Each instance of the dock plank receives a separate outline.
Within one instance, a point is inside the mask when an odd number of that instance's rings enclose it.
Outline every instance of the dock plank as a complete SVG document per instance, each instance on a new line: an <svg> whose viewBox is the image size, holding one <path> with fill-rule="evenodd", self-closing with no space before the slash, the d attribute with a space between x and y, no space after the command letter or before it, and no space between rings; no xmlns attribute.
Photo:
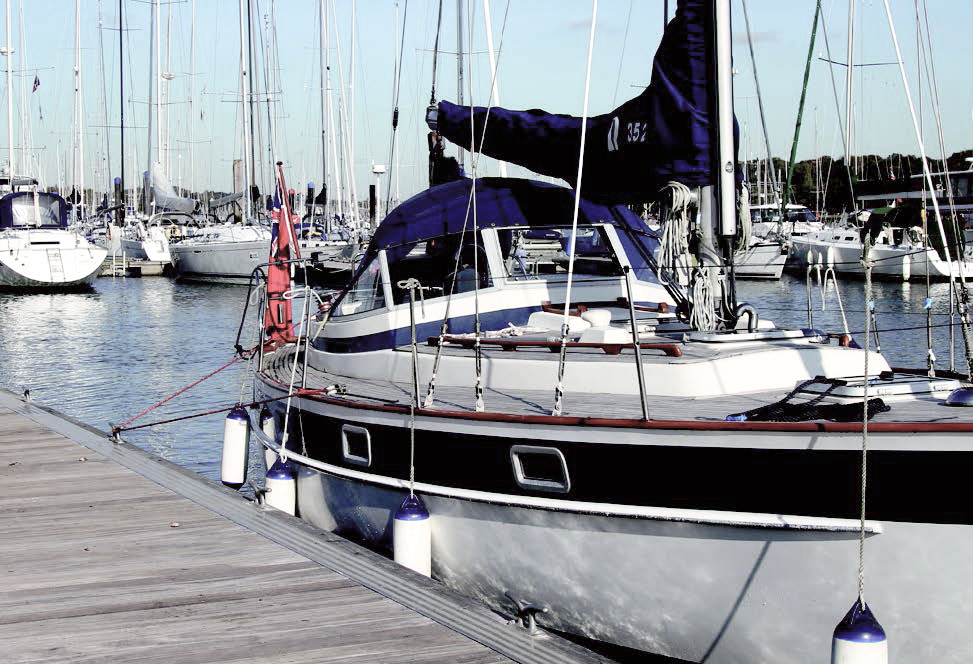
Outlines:
<svg viewBox="0 0 973 664"><path fill-rule="evenodd" d="M532 639L500 617L454 597L436 582L417 576L358 546L321 531L327 545L367 567L353 572L366 578L365 585L299 552L310 527L287 515L259 507L219 485L199 477L194 492L216 491L220 498L244 502L248 517L275 529L290 527L298 534L285 545L221 515L102 454L24 416L30 408L38 420L57 416L36 406L18 404L12 394L0 391L0 532L0 554L5 588L0 595L0 660L15 662L395 662L488 664L513 661L606 661L588 651L550 635ZM434 620L408 605L422 605L425 595L440 599L442 615L470 625L468 630ZM153 462L151 454L105 441L105 453L135 456L140 464ZM402 585L402 598L367 587L369 574L375 574L374 587ZM503 642L484 644L490 631L498 629ZM390 571L399 575L392 581L383 579ZM474 627L484 619L495 626ZM57 429L72 424L57 420ZM529 654L517 655L518 644Z"/></svg>

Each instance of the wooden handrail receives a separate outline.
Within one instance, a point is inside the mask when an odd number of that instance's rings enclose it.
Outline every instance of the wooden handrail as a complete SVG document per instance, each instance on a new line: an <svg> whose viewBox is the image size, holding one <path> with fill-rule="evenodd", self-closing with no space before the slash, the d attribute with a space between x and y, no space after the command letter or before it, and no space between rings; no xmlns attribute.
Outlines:
<svg viewBox="0 0 973 664"><path fill-rule="evenodd" d="M559 352L561 345L560 341L553 341L533 339L503 338L479 338L480 346L496 346L505 351L515 351L518 347L527 348L545 348L553 352ZM572 342L566 342L566 348L595 348L600 349L609 355L619 355L623 349L633 347L632 343ZM679 345L675 343L640 343L638 348L646 350L658 350L670 357L682 357L682 351ZM472 349L475 343L475 339L467 337L447 336L442 339L446 342L456 344L466 349ZM427 344L434 347L439 345L439 337L428 337Z"/></svg>

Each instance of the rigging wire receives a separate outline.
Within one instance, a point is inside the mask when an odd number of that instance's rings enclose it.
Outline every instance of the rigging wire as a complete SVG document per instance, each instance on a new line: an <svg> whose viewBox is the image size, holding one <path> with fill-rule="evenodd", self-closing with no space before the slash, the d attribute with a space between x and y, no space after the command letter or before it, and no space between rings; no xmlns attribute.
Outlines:
<svg viewBox="0 0 973 664"><path fill-rule="evenodd" d="M439 339L433 363L433 367L423 405L428 408L433 405L435 397L435 386L444 347L447 345L443 342L447 333L453 294L455 290L456 280L455 276L459 270L460 252L454 255L453 272L453 278L450 280L445 309L441 323ZM499 70L500 57L503 51L503 44L510 5L509 0L505 8L504 15L497 52L497 63L493 70L494 80ZM460 233L462 247L465 238L473 204L475 190L471 187L471 193L468 199L463 226ZM484 143L492 106L492 96L487 104L479 146ZM474 184L478 167L480 151L476 150L472 156L472 169ZM476 279L477 284L479 280L478 273ZM438 27L437 29L437 45L438 43Z"/></svg>
<svg viewBox="0 0 973 664"><path fill-rule="evenodd" d="M431 88L430 105L436 104L436 93L435 93L437 73L439 45L439 40L441 32L443 7L443 0L439 0L436 33L434 44L432 64L432 77Z"/></svg>
<svg viewBox="0 0 973 664"><path fill-rule="evenodd" d="M931 192L935 191L932 181L928 160L917 117L894 25L888 0L883 0L905 94L907 99L921 157L925 182ZM965 276L963 272L963 264L960 256L958 260L959 277L963 284L962 288L953 280L953 288L959 291L957 295L960 307L961 323L965 345L968 374L973 375L973 331L970 324L969 313L969 293L965 285ZM951 253L946 239L940 208L937 197L933 194L932 201L939 232L944 239L943 247L947 262L951 262Z"/></svg>
<svg viewBox="0 0 973 664"><path fill-rule="evenodd" d="M568 250L568 266L559 358L558 375L555 391L555 401L552 414L561 415L563 407L563 380L565 365L566 346L569 329L570 305L571 299L578 220L586 138L592 61L598 4L598 0L593 0L586 70L578 165L574 196L572 227ZM633 329L633 335L637 336L637 331Z"/></svg>
<svg viewBox="0 0 973 664"><path fill-rule="evenodd" d="M391 185L392 179L391 175L395 167L395 150L397 142L397 132L399 113L399 101L401 78L402 73L401 68L401 64L403 57L405 27L407 18L408 0L405 0L402 21L402 28L401 37L399 45L399 54L398 59L395 65L395 75L393 99L392 130L390 140L389 173L385 210L385 216L389 214L391 208L392 194L392 189Z"/></svg>

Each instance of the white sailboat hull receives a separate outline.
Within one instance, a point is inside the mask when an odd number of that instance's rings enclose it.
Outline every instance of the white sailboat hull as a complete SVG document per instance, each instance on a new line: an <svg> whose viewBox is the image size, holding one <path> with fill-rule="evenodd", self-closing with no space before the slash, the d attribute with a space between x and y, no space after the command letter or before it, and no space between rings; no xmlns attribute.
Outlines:
<svg viewBox="0 0 973 664"><path fill-rule="evenodd" d="M905 281L923 279L927 276L934 279L948 279L952 273L953 278L973 278L973 261L963 260L961 269L957 262L949 263L941 259L933 248L878 244L870 249L870 256L873 262L872 273L874 278ZM860 241L826 241L810 236L794 237L789 255L792 262L800 269L805 269L810 265L820 265L824 268L831 267L838 274L864 276L864 268L861 263L862 245Z"/></svg>
<svg viewBox="0 0 973 664"><path fill-rule="evenodd" d="M720 513L723 522L706 521L712 514L687 510L649 510L641 514L606 514L613 506L581 510L540 499L533 505L510 505L508 496L444 496L417 485L432 518L432 570L435 578L510 615L514 600L547 608L538 618L541 625L690 661L722 663L809 661L827 659L834 627L856 599L859 539L856 520L795 520L796 527L784 527L784 516ZM866 599L889 635L892 662L968 662L973 655L973 644L967 638L968 618L962 610L973 574L973 526L869 522L866 544ZM405 479L392 488L303 466L298 480L299 514L314 525L348 535L380 550L390 550L393 514L408 492ZM944 653L943 643L956 645Z"/></svg>
<svg viewBox="0 0 973 664"><path fill-rule="evenodd" d="M6 231L0 235L0 288L63 288L91 284L97 277L108 254L107 250L92 244L76 233L57 229L41 229L32 231L20 230Z"/></svg>
<svg viewBox="0 0 973 664"><path fill-rule="evenodd" d="M787 256L780 243L772 241L762 241L753 244L745 250L738 252L734 258L734 273L738 278L755 279L781 279Z"/></svg>

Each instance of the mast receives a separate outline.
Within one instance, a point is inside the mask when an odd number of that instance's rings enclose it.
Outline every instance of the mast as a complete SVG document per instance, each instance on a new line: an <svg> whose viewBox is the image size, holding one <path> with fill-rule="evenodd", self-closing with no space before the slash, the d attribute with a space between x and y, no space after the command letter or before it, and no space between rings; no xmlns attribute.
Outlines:
<svg viewBox="0 0 973 664"><path fill-rule="evenodd" d="M462 0L457 0L457 102L460 107L464 105L463 83L464 79L463 59L464 55ZM458 161L462 169L465 162L465 151L462 147L458 147Z"/></svg>
<svg viewBox="0 0 973 664"><path fill-rule="evenodd" d="M120 129L120 185L123 199L120 203L124 203L125 189L125 156L124 133L124 84L123 45L123 0L119 0L119 14L118 18L119 34L119 75ZM116 200L116 205L120 202Z"/></svg>
<svg viewBox="0 0 973 664"><path fill-rule="evenodd" d="M150 37L149 54L150 58L149 69L148 103L147 150L147 165L146 174L143 180L143 202L145 215L151 215L151 193L149 188L153 159L153 120L154 88L153 79L156 75L155 68L156 61L155 52L156 11L158 4L158 0L153 0L153 6L150 10L150 28L149 33Z"/></svg>
<svg viewBox="0 0 973 664"><path fill-rule="evenodd" d="M83 109L81 93L81 23L80 18L81 0L76 0L75 41L75 82L76 86L75 93L77 141L77 165L76 178L79 188L79 203L74 206L76 220L80 220L79 213L84 204L84 183L83 122Z"/></svg>
<svg viewBox="0 0 973 664"><path fill-rule="evenodd" d="M844 145L845 163L849 176L849 182L853 182L851 158L851 141L853 117L852 107L854 60L854 36L855 14L855 0L849 0L847 52L846 89L845 109L846 129ZM852 194L852 202L853 208L857 208L853 193Z"/></svg>
<svg viewBox="0 0 973 664"><path fill-rule="evenodd" d="M192 0L191 9L190 63L189 86L189 130L190 134L189 141L189 177L187 190L194 193L195 185L194 160L195 151L194 132L195 125L194 106L195 51L195 22L196 0Z"/></svg>
<svg viewBox="0 0 973 664"><path fill-rule="evenodd" d="M163 118L162 113L162 91L161 82L162 78L161 63L161 15L160 2L157 0L155 7L155 20L154 29L156 70L154 79L155 85L156 123L157 140L156 138L157 159L159 163L163 163L163 145L162 122ZM149 167L151 181L152 163L150 159Z"/></svg>
<svg viewBox="0 0 973 664"><path fill-rule="evenodd" d="M13 50L11 47L11 23L10 0L6 1L6 41L7 69L6 82L8 103L7 105L8 127L8 143L9 157L8 155L9 176L12 178L15 173L15 152L13 136L12 82L13 54ZM12 179L11 181L11 191L12 189Z"/></svg>
<svg viewBox="0 0 973 664"><path fill-rule="evenodd" d="M242 132L243 144L244 180L244 219L252 219L253 205L251 188L252 180L252 166L249 141L252 138L250 134L250 121L248 93L249 86L248 79L248 32L246 28L249 11L245 4L249 5L249 0L239 0L240 42L241 82L241 93L243 124Z"/></svg>
<svg viewBox="0 0 973 664"><path fill-rule="evenodd" d="M327 127L325 99L326 93L325 89L327 75L325 61L325 54L328 47L327 24L327 9L325 5L326 0L319 0L319 48L320 108L322 163L322 172L321 187L322 197L325 201L325 216L327 216L327 174L328 170L327 143Z"/></svg>
<svg viewBox="0 0 973 664"><path fill-rule="evenodd" d="M491 101L494 107L499 106L499 95L497 83L496 63L494 53L494 47L492 33L492 29L489 0L483 0L485 30L486 36L491 77ZM499 173L501 177L507 177L506 162L500 161L499 166Z"/></svg>
<svg viewBox="0 0 973 664"><path fill-rule="evenodd" d="M98 0L98 31L100 75L101 81L101 107L102 115L105 121L104 144L104 155L102 161L105 170L101 177L101 181L108 191L110 190L111 182L110 137L108 111L107 78L105 74L104 37L102 0Z"/></svg>
<svg viewBox="0 0 973 664"><path fill-rule="evenodd" d="M783 200L781 208L781 220L784 221L784 207L790 199L793 172L796 161L796 156L803 115L812 58L818 22L821 9L821 1L817 0L805 69L797 119L794 134L786 178Z"/></svg>
<svg viewBox="0 0 973 664"><path fill-rule="evenodd" d="M326 91L327 99L327 122L330 147L332 152L332 163L336 164L335 175L336 186L334 188L338 195L336 200L339 218L344 218L344 195L341 183L343 176L338 157L338 148L335 133L335 125L333 111L333 102L330 81L330 42L331 36L330 32L331 20L336 24L337 20L334 14L334 7L330 0L326 0L329 8L332 13L326 24L326 36L327 40L325 53L326 57L327 87Z"/></svg>
<svg viewBox="0 0 973 664"><path fill-rule="evenodd" d="M352 0L351 8L350 45L348 93L348 101L345 126L346 127L347 145L348 180L353 206L353 215L357 225L360 216L358 207L355 171L355 134L354 130L355 120L354 109L355 105L354 82L356 35L356 14L357 4L356 0Z"/></svg>
<svg viewBox="0 0 973 664"><path fill-rule="evenodd" d="M253 53L253 6L251 0L247 0L247 39L246 43L247 55L247 70L249 74L247 78L249 98L246 103L249 107L249 116L250 120L248 128L250 135L250 190L246 193L253 200L254 189L259 190L257 184L257 130L258 116L256 107L257 85L257 66ZM257 215L257 210L251 208L251 212Z"/></svg>

